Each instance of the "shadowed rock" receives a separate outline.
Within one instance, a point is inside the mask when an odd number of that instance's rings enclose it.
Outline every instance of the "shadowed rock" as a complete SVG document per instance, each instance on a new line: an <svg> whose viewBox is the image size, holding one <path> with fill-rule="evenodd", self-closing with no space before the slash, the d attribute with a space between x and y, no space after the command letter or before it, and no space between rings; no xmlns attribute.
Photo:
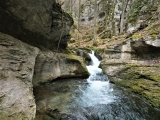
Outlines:
<svg viewBox="0 0 160 120"><path fill-rule="evenodd" d="M0 22L1 24L0 31L11 35L25 42L35 46L41 46L52 50L57 48L57 46L60 39L60 46L61 48L65 48L67 46L67 42L70 38L69 32L73 22L72 18L66 13L62 11L60 5L55 2L55 0L44 0L46 1L38 0L9 0L2 0L4 1L0 1Z"/></svg>

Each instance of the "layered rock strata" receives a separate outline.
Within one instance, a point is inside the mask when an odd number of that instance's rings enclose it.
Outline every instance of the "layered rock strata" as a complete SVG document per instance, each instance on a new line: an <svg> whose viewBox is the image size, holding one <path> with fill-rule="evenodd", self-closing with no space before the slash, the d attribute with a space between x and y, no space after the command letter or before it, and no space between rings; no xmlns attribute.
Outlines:
<svg viewBox="0 0 160 120"><path fill-rule="evenodd" d="M8 35L0 33L0 84L0 119L3 120L22 120L22 119L26 120L30 120L34 118L35 116L36 110L36 106L33 94L33 89L32 80L34 71L35 59L38 53L39 53L39 49L26 44Z"/></svg>
<svg viewBox="0 0 160 120"><path fill-rule="evenodd" d="M36 105L33 93L33 86L37 86L43 83L51 81L59 77L65 78L72 77L85 77L90 76L85 66L80 59L80 58L61 53L54 53L53 50L61 50L66 48L68 39L70 38L69 32L73 22L72 18L66 13L61 10L61 6L54 0L48 0L44 1L38 0L5 0L0 2L0 20L1 24L0 29L0 79L0 119L9 120L31 120L35 118L36 110Z"/></svg>
<svg viewBox="0 0 160 120"><path fill-rule="evenodd" d="M157 21L142 31L139 32L132 35L129 39L122 43L114 46L110 46L110 49L107 50L104 56L105 57L102 62L101 66L105 74L106 73L109 77L111 82L112 82L118 85L125 87L133 92L137 93L138 94L143 98L153 105L155 107L160 108L160 74L159 76L160 68L160 36L160 21Z"/></svg>

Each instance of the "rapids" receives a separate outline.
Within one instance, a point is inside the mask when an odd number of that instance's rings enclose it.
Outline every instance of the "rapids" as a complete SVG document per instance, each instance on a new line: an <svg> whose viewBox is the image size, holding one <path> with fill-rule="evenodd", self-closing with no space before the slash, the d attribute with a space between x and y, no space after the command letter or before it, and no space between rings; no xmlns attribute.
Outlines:
<svg viewBox="0 0 160 120"><path fill-rule="evenodd" d="M98 67L100 62L95 56L93 50L92 53L89 53L90 57L91 57L92 61L91 65L87 66L87 68L91 75L88 79L80 79L76 78L70 79L63 79L55 81L54 82L45 84L38 88L36 89L40 90L40 93L38 94L35 93L37 108L37 110L42 111L43 107L43 105L45 105L52 109L57 109L62 113L66 113L72 115L76 117L76 120L160 120L160 111L154 108L136 95L132 93L131 93L125 89L114 85L114 84L109 83L107 76L103 74L101 69L99 68ZM72 120L72 118L68 118L68 120Z"/></svg>

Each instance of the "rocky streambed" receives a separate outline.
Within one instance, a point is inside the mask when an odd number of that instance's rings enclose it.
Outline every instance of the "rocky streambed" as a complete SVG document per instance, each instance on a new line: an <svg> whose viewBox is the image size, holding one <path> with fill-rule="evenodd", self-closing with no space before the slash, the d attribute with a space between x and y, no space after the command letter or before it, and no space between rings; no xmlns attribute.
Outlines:
<svg viewBox="0 0 160 120"><path fill-rule="evenodd" d="M105 120L113 120L128 119L133 120L138 119L142 119L151 120L149 119L159 120L160 118L160 111L155 109L149 104L144 100L139 97L133 93L130 92L126 89L119 87L118 87L113 84L109 83L107 78L102 75L101 75L96 77L96 78L100 78L104 82L103 85L98 85L98 82L94 81L91 82L93 83L88 83L86 79L64 79L58 80L54 82L45 84L40 87L35 88L35 92L37 108L37 116L36 120L55 120L53 119L62 120Z"/></svg>
<svg viewBox="0 0 160 120"><path fill-rule="evenodd" d="M53 119L70 120L115 120L128 119L133 120L138 119L142 119L151 120L149 119L160 120L160 110L156 109L150 104L139 96L139 97L134 93L122 87L117 86L109 82L109 80L106 75L102 74L100 69L96 67L88 66L88 68L91 74L88 79L60 79L56 81L39 86L34 89L34 93L36 98L37 110L37 120L55 120Z"/></svg>

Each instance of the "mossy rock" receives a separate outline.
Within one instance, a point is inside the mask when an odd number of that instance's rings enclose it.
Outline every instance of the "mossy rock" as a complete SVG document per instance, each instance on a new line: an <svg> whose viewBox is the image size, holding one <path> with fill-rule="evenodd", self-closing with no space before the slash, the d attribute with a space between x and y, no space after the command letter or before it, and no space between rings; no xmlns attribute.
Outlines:
<svg viewBox="0 0 160 120"><path fill-rule="evenodd" d="M160 71L158 66L151 66L135 65L127 65L127 66L116 74L117 77L111 78L111 82L113 82L118 85L125 87L129 90L135 93L140 95L140 96L146 100L152 105L155 107L160 108L160 77L159 73Z"/></svg>
<svg viewBox="0 0 160 120"><path fill-rule="evenodd" d="M78 65L80 66L76 66L80 68L74 72L77 74L79 74L79 73L83 75L85 77L89 77L90 74L89 73L86 67L82 58L81 57L69 54L64 54L65 57L67 61L68 62L73 63L71 62L76 63L80 64Z"/></svg>
<svg viewBox="0 0 160 120"><path fill-rule="evenodd" d="M58 120L60 119L55 119L47 115L46 114L43 118L43 120Z"/></svg>
<svg viewBox="0 0 160 120"><path fill-rule="evenodd" d="M131 39L132 37L132 40L136 40L142 38L142 35L140 34L136 34L132 35Z"/></svg>

